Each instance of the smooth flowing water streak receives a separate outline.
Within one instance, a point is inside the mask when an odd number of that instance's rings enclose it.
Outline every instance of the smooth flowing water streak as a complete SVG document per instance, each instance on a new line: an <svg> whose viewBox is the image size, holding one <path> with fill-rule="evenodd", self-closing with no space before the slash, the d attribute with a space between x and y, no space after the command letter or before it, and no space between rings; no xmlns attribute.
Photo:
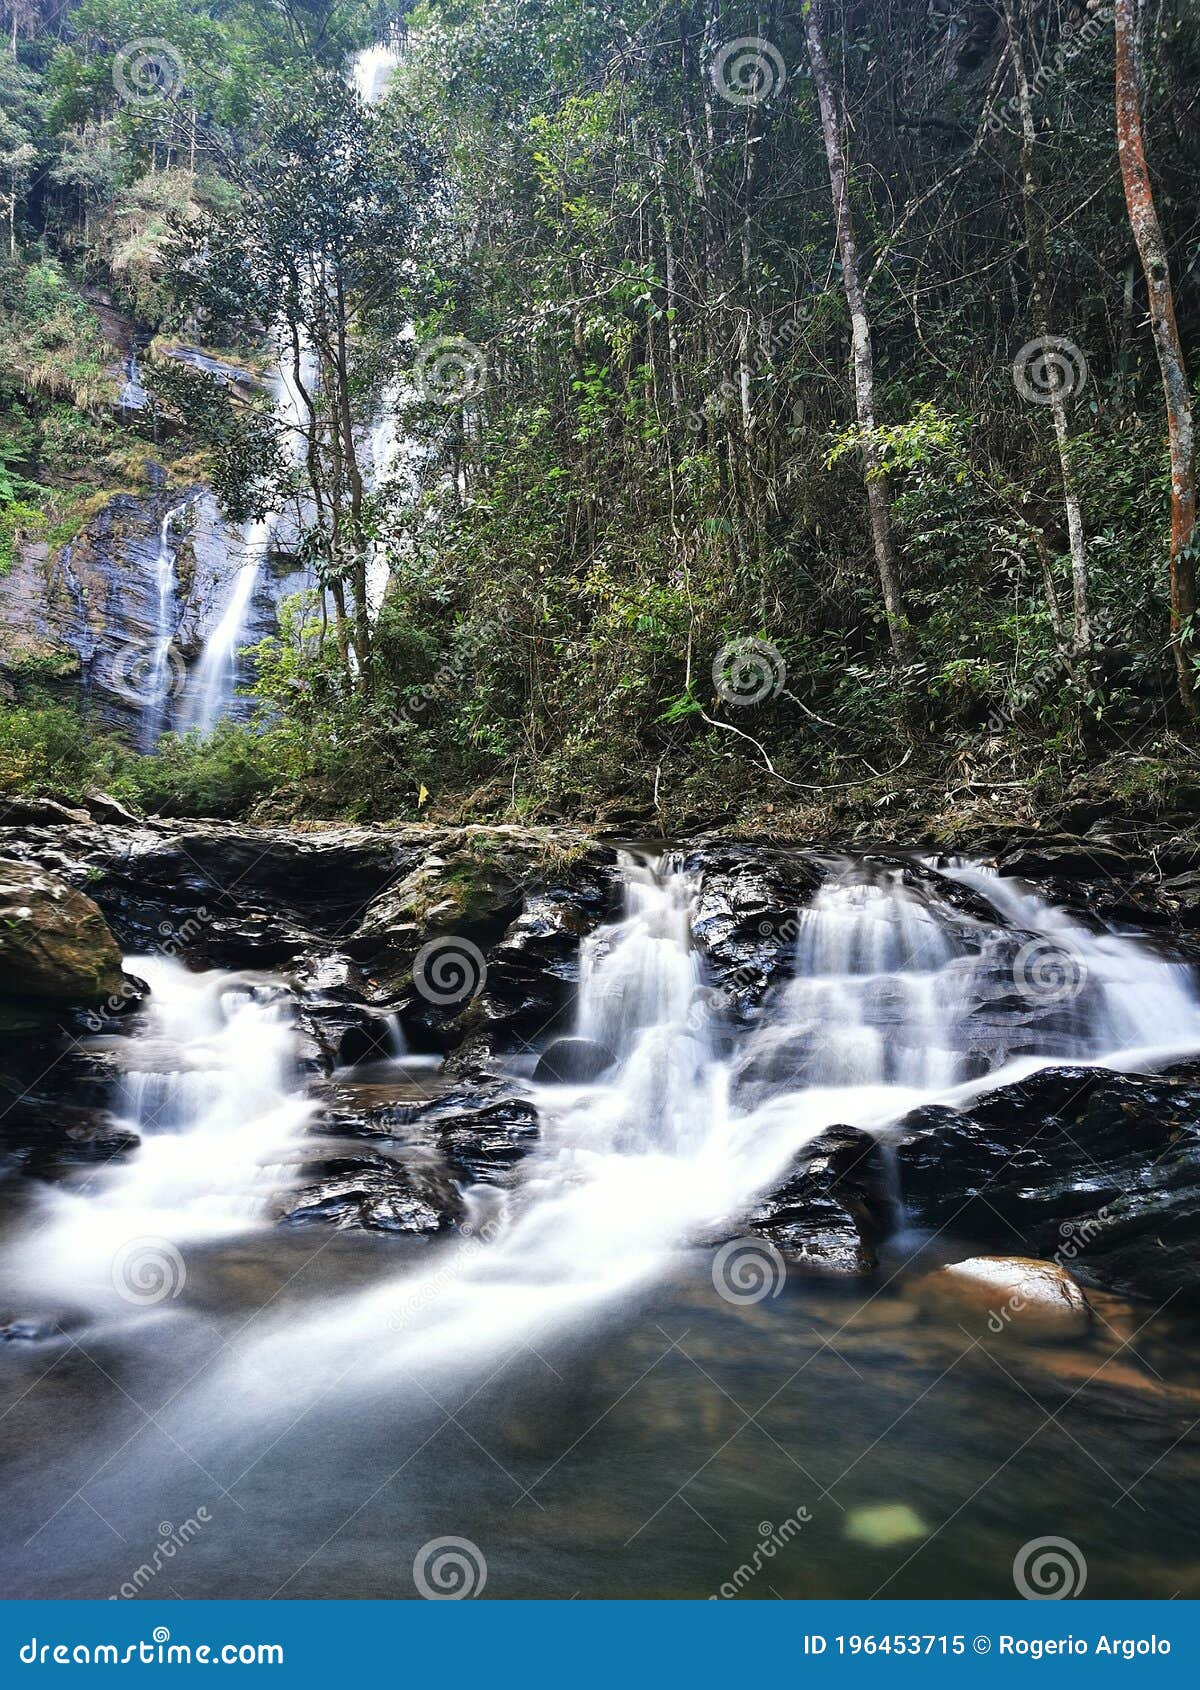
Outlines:
<svg viewBox="0 0 1200 1690"><path fill-rule="evenodd" d="M250 608L262 568L269 554L272 531L272 521L264 519L244 524L240 537L240 550L244 560L234 578L232 591L219 620L206 641L190 681L187 719L189 728L205 733L210 733L219 720L228 714L237 689L238 653L242 645Z"/></svg>
<svg viewBox="0 0 1200 1690"><path fill-rule="evenodd" d="M182 1291L187 1245L242 1233L265 1222L268 1202L283 1182L292 1139L313 1113L296 1059L290 995L283 983L266 974L190 973L176 959L132 957L125 966L152 988L143 1028L133 1040L112 1040L113 1053L128 1062L116 1083L112 1112L142 1140L131 1157L89 1176L84 1191L48 1186L26 1241L17 1250L18 1277L41 1293L107 1315L170 1302ZM156 1273L164 1278L163 1296L154 1295Z"/></svg>
<svg viewBox="0 0 1200 1690"><path fill-rule="evenodd" d="M149 395L142 381L136 350L132 350L125 361L125 377L119 401L120 407L125 410L143 410L149 407L150 400Z"/></svg>
<svg viewBox="0 0 1200 1690"><path fill-rule="evenodd" d="M691 940L699 883L670 860L624 855L625 913L584 940L576 1031L608 1052L608 1068L594 1085L531 1086L541 1125L539 1142L508 1183L464 1190L468 1221L458 1242L435 1248L429 1268L392 1273L373 1289L327 1299L281 1317L262 1311L195 1395L178 1404L180 1437L228 1436L357 1395L493 1370L520 1349L587 1322L679 1264L695 1244L735 1236L754 1202L782 1182L801 1147L834 1124L882 1135L912 1107L935 1099L952 1104L1056 1062L1139 1068L1200 1047L1200 1006L1191 972L1135 938L1089 929L1030 890L963 863L945 869L848 858L831 862L821 890L797 915L789 981L766 1000L751 1028L737 1032ZM105 1262L132 1230L196 1239L249 1223L263 1195L262 1163L275 1153L275 1182L284 1180L278 1146L308 1114L297 1076L288 1077L288 1036L272 995L229 976L190 976L160 962L152 978L159 1002L143 1040L189 1051L188 1062L141 1059L128 1083L126 1112L148 1132L142 1150L97 1199L51 1199L76 1204L50 1255L71 1279L85 1263Z"/></svg>
<svg viewBox="0 0 1200 1690"><path fill-rule="evenodd" d="M379 43L363 49L355 54L352 63L352 82L364 104L373 105L383 98L391 75L400 61L400 49L393 43Z"/></svg>
<svg viewBox="0 0 1200 1690"><path fill-rule="evenodd" d="M664 1274L695 1241L730 1236L754 1201L784 1178L799 1149L830 1126L843 1123L881 1134L915 1105L937 1099L951 1104L1049 1063L1070 1061L1135 1066L1150 1059L1149 1035L1163 1052L1200 1048L1200 1012L1190 974L1131 939L1088 933L1032 894L980 882L992 903L956 908L950 878L909 884L902 868L847 860L835 866L811 906L798 912L793 979L764 1008L758 1028L739 1036L716 1014L689 934L697 883L671 865L625 858L626 913L584 942L577 1030L612 1053L612 1067L596 1086L533 1087L542 1127L540 1144L509 1187L477 1187L466 1193L473 1236L441 1252L431 1270L403 1275L272 1330L262 1324L224 1374L214 1396L246 1425L275 1416L279 1399L293 1405L503 1364L504 1357L627 1297L640 1284ZM1079 991L1047 990L1033 968L1049 934L1058 948L1068 938L1084 965ZM953 872L964 888L975 872L963 866Z"/></svg>
<svg viewBox="0 0 1200 1690"><path fill-rule="evenodd" d="M281 512L272 512L241 527L238 549L242 562L234 577L231 593L217 622L205 642L198 661L190 677L184 718L189 729L208 734L231 710L239 684L239 650L245 645L253 600L283 517ZM282 359L271 378L276 414L294 460L303 450L301 427L304 403L291 371ZM301 380L310 387L316 362L307 348L302 355Z"/></svg>
<svg viewBox="0 0 1200 1690"><path fill-rule="evenodd" d="M156 621L155 638L138 736L140 751L152 751L165 728L169 701L174 690L175 671L171 661L172 648L178 629L179 613L175 548L172 538L173 529L190 506L186 500L165 514L160 529L159 542L154 564Z"/></svg>
<svg viewBox="0 0 1200 1690"><path fill-rule="evenodd" d="M397 412L405 397L405 385L399 382L391 382L380 398L380 408L370 430L370 483L372 492L377 492L389 481L402 477L408 499L414 499L419 488L412 460L421 449L419 443L400 434L396 422ZM380 43L359 51L353 58L351 70L352 82L364 104L375 105L384 97L390 77L402 58L400 49L395 43ZM377 616L385 598L390 574L390 566L385 546L373 541L367 565L366 578L368 610L372 620Z"/></svg>

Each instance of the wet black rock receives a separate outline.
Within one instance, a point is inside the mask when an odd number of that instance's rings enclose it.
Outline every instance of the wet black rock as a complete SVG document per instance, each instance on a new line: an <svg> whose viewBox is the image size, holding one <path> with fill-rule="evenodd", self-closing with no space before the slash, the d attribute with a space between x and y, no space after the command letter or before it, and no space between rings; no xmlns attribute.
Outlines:
<svg viewBox="0 0 1200 1690"><path fill-rule="evenodd" d="M802 1149L785 1181L751 1213L749 1230L773 1241L795 1265L843 1274L869 1274L876 1268L878 1247L894 1228L895 1216L885 1157L874 1137L855 1128L846 1126L830 1128Z"/></svg>
<svg viewBox="0 0 1200 1690"><path fill-rule="evenodd" d="M465 1184L492 1184L505 1183L515 1167L537 1143L539 1132L537 1110L526 1099L502 1098L477 1108L437 1114L434 1123L442 1150L453 1173Z"/></svg>
<svg viewBox="0 0 1200 1690"><path fill-rule="evenodd" d="M1080 1280L1119 1292L1200 1307L1200 1073L1185 1065L1158 1076L1120 1075L1102 1069L1056 1068L979 1098L966 1112L935 1106L912 1112L898 1125L896 1153L902 1196L912 1222L976 1244L1064 1260Z"/></svg>
<svg viewBox="0 0 1200 1690"><path fill-rule="evenodd" d="M431 1235L444 1230L450 1222L444 1208L430 1202L407 1184L402 1173L392 1167L360 1166L325 1171L318 1184L298 1196L293 1193L279 1223L293 1226L323 1224L339 1230L356 1229L404 1234Z"/></svg>
<svg viewBox="0 0 1200 1690"><path fill-rule="evenodd" d="M534 1080L548 1083L575 1084L594 1081L615 1063L616 1059L612 1051L594 1041L577 1037L560 1037L550 1044L539 1059L533 1075Z"/></svg>
<svg viewBox="0 0 1200 1690"><path fill-rule="evenodd" d="M719 993L727 1015L734 1020L750 1020L771 986L785 974L799 931L798 912L820 886L826 871L818 859L798 851L741 846L712 845L690 851L683 859L683 870L699 874L700 882L692 931L715 991Z"/></svg>

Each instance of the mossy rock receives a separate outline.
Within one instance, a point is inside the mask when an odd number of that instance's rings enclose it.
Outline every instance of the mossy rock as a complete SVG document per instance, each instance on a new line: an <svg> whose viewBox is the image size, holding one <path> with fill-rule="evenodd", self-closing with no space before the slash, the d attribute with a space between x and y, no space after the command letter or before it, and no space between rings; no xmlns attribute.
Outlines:
<svg viewBox="0 0 1200 1690"><path fill-rule="evenodd" d="M24 862L2 861L0 865L0 998L9 1004L4 1019L14 1026L35 1025L43 1011L74 1005L96 1004L122 992L122 955L97 905L55 875Z"/></svg>

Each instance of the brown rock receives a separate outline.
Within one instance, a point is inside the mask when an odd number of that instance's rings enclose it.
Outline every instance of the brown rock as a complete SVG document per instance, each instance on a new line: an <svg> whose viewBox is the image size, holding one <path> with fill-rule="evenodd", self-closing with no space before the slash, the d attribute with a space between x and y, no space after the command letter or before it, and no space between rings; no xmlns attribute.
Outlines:
<svg viewBox="0 0 1200 1690"><path fill-rule="evenodd" d="M121 992L123 981L121 953L101 913L93 901L56 876L27 863L0 860L0 997L13 1006L27 1005L34 1014L48 1007L98 1003Z"/></svg>
<svg viewBox="0 0 1200 1690"><path fill-rule="evenodd" d="M950 1264L917 1280L911 1289L922 1306L954 1320L984 1344L1007 1336L1023 1342L1067 1342L1085 1337L1091 1331L1092 1311L1083 1290L1068 1272L1055 1263L1020 1257L981 1256Z"/></svg>

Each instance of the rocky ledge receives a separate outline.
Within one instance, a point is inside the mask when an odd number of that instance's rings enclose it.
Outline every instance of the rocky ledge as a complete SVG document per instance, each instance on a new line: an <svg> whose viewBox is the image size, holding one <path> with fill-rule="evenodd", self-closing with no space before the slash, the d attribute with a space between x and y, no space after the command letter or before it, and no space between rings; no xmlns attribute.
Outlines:
<svg viewBox="0 0 1200 1690"><path fill-rule="evenodd" d="M0 830L0 868L8 917L0 929L0 999L37 1004L18 1036L0 1036L0 1064L8 1097L0 1132L12 1168L53 1179L70 1163L126 1154L134 1140L107 1111L124 1036L139 1025L143 986L121 974L120 954L167 953L194 967L270 972L281 978L300 1034L300 1059L318 1109L275 1212L280 1223L433 1235L460 1223L465 1185L508 1182L539 1136L531 1078L580 1084L603 1076L612 1054L572 1033L582 940L618 913L621 893L614 844L568 828L394 826L277 828L136 820L99 795L77 807L39 801L11 807ZM772 1242L801 1271L889 1277L906 1258L915 1227L951 1253L1001 1252L1048 1262L1089 1286L1189 1307L1200 1305L1200 1064L1145 1077L1063 1066L980 1096L960 1110L930 1107L908 1114L882 1141L844 1125L825 1132L801 1153L781 1185L738 1224ZM695 879L693 938L709 990L711 1028L736 1054L734 1081L751 1104L787 1091L788 1053L759 1038L793 963L798 911L819 894L836 854L820 850L714 839L690 842L676 858ZM1010 834L993 851L1000 874L1034 878L1084 919L1130 923L1178 961L1194 958L1192 907L1181 894L1182 862L1092 840ZM863 852L863 862L898 873L975 947L984 922L995 954L974 970L980 1000L962 1005L960 1050L992 1052L1002 1023L1012 1056L1033 1024L994 991L1024 938L982 894L946 876L938 862L884 842ZM426 1053L406 1094L371 1077L399 1027L410 1052ZM895 1007L880 1003L879 1026L886 1036Z"/></svg>

